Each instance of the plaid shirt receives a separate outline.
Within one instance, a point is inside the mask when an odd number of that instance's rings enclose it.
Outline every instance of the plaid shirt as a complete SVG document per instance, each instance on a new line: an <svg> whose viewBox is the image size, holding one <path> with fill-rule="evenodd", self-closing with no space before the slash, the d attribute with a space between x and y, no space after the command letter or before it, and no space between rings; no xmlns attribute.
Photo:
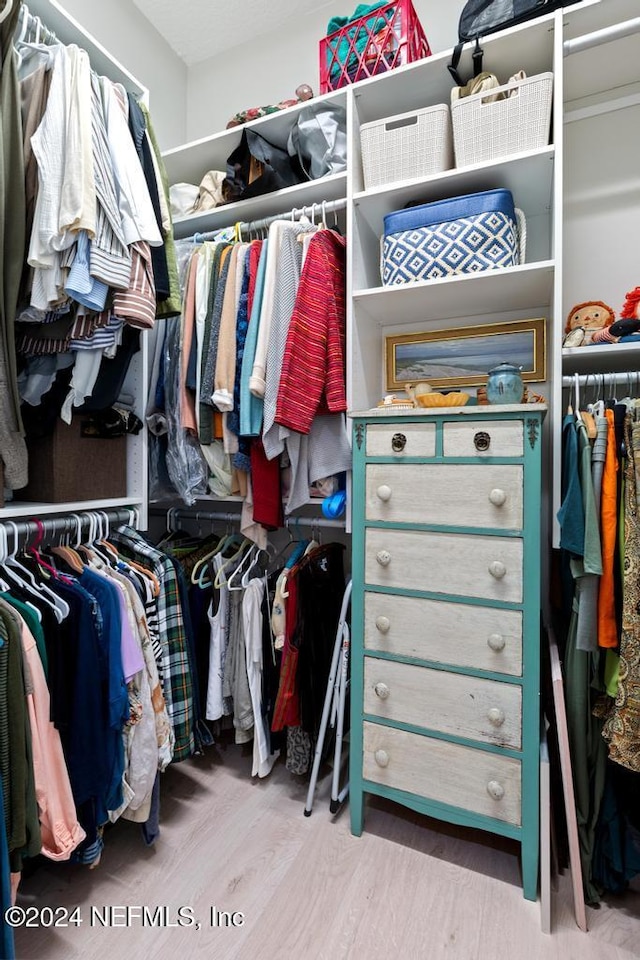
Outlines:
<svg viewBox="0 0 640 960"><path fill-rule="evenodd" d="M177 579L171 560L163 553L152 546L133 528L122 526L112 538L123 550L123 554L133 557L143 566L153 571L162 586L157 601L157 613L160 641L162 645L162 668L163 690L168 714L175 734L174 761L181 761L195 752L193 687L189 663L186 635Z"/></svg>

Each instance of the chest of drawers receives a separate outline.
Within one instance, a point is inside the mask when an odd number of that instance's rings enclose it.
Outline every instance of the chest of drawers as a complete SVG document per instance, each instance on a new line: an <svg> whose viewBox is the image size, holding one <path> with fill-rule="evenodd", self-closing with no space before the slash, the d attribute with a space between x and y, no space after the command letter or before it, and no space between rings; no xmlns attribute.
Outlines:
<svg viewBox="0 0 640 960"><path fill-rule="evenodd" d="M377 794L436 818L512 837L521 843L524 896L535 900L537 887L539 834L541 428L546 408L538 405L510 407L475 407L391 416L383 413L354 414L353 564L350 795L352 832L359 836L363 829L366 794Z"/></svg>

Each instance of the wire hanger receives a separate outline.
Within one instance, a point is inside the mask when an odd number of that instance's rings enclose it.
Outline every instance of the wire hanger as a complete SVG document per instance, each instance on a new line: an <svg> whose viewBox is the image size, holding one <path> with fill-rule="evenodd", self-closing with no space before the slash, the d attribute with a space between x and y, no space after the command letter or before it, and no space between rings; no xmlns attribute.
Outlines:
<svg viewBox="0 0 640 960"><path fill-rule="evenodd" d="M4 8L0 12L0 24L11 14L13 7L13 0L6 0Z"/></svg>

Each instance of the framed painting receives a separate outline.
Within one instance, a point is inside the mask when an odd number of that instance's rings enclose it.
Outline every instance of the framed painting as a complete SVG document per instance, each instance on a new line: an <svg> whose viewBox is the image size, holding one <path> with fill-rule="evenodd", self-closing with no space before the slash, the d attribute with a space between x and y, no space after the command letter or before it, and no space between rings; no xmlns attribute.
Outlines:
<svg viewBox="0 0 640 960"><path fill-rule="evenodd" d="M421 333L389 336L385 338L386 385L388 391L403 390L407 383L426 381L434 388L442 389L484 385L489 371L502 362L507 361L521 368L522 379L529 382L544 381L546 377L545 336L546 318L532 319L432 331Z"/></svg>

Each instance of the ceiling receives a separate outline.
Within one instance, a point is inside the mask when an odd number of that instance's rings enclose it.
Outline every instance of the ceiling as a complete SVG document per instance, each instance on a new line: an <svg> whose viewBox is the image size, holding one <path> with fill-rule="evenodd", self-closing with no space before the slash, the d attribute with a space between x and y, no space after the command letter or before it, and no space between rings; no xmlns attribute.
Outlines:
<svg viewBox="0 0 640 960"><path fill-rule="evenodd" d="M164 38L180 58L189 66L212 57L217 53L237 46L247 41L279 29L285 30L292 17L304 15L329 6L335 7L335 0L246 0L159 0L133 0L136 6Z"/></svg>

